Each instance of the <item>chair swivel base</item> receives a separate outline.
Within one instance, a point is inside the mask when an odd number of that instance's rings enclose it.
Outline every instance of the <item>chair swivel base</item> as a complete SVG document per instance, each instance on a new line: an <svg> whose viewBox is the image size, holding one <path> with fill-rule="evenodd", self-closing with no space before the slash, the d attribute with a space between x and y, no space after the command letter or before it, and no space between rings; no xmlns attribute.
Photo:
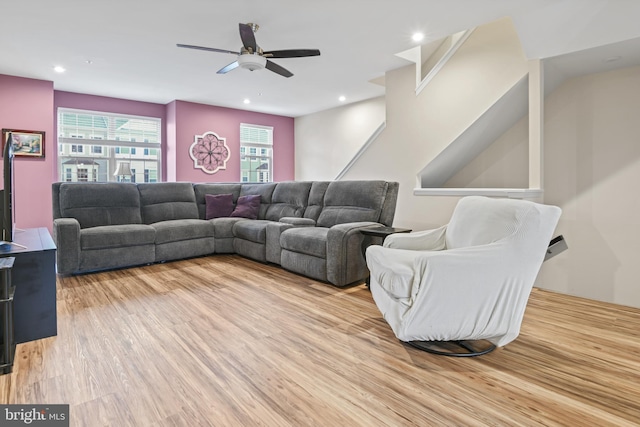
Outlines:
<svg viewBox="0 0 640 427"><path fill-rule="evenodd" d="M484 355L493 351L496 347L495 345L485 340L469 341L471 340L460 340L456 341L407 341L406 343L416 348L433 354L454 357L471 357Z"/></svg>

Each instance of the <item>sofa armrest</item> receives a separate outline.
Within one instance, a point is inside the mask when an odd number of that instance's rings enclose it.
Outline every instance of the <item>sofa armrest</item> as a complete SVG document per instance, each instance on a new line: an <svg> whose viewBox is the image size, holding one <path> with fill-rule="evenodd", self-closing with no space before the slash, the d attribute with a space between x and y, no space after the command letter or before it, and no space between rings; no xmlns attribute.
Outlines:
<svg viewBox="0 0 640 427"><path fill-rule="evenodd" d="M361 229L376 226L383 225L375 222L353 222L334 225L329 230L327 236L327 253L326 257L327 273L327 280L337 286L344 286L359 280L364 279L369 275L362 249L362 243L365 237L360 231Z"/></svg>
<svg viewBox="0 0 640 427"><path fill-rule="evenodd" d="M272 222L267 224L265 240L266 244L265 252L266 261L280 265L281 263L281 255L282 249L280 243L280 237L282 232L290 228L294 228L294 225L282 222Z"/></svg>
<svg viewBox="0 0 640 427"><path fill-rule="evenodd" d="M284 218L280 218L279 222L290 224L297 227L305 227L314 226L316 225L316 221L310 218L290 217L282 217Z"/></svg>
<svg viewBox="0 0 640 427"><path fill-rule="evenodd" d="M67 274L75 272L79 269L80 248L80 224L75 218L59 218L53 220L53 238L57 247L56 256L57 272L60 274Z"/></svg>
<svg viewBox="0 0 640 427"><path fill-rule="evenodd" d="M399 249L405 249L422 251L423 250L428 250L432 251L437 250L444 250L446 246L446 236L447 224L438 228L434 229L409 233L400 233L391 235L386 238L383 244L384 247Z"/></svg>

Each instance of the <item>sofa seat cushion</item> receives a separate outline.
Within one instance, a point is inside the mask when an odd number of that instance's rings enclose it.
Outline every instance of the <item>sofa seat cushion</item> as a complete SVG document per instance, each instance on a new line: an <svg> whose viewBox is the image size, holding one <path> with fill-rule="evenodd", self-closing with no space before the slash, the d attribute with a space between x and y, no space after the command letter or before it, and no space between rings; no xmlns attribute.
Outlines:
<svg viewBox="0 0 640 427"><path fill-rule="evenodd" d="M233 230L233 226L237 223L243 221L247 221L247 218L235 217L216 218L208 221L213 225L214 229L214 235L217 239L232 238L234 237Z"/></svg>
<svg viewBox="0 0 640 427"><path fill-rule="evenodd" d="M233 227L233 233L235 237L257 243L265 244L266 240L266 231L267 225L273 221L263 220L247 220L236 223Z"/></svg>
<svg viewBox="0 0 640 427"><path fill-rule="evenodd" d="M120 225L102 226L87 228L80 231L80 245L82 250L90 250L103 249L154 244L156 232L154 228L148 225L140 224L129 224L125 225Z"/></svg>
<svg viewBox="0 0 640 427"><path fill-rule="evenodd" d="M280 244L282 248L290 251L310 255L321 258L326 258L327 236L329 229L321 227L303 227L301 228L293 228L283 231L280 238Z"/></svg>
<svg viewBox="0 0 640 427"><path fill-rule="evenodd" d="M209 221L197 219L182 219L178 220L171 220L158 222L150 225L156 230L156 244L160 244L201 238L214 237L214 232L213 226Z"/></svg>

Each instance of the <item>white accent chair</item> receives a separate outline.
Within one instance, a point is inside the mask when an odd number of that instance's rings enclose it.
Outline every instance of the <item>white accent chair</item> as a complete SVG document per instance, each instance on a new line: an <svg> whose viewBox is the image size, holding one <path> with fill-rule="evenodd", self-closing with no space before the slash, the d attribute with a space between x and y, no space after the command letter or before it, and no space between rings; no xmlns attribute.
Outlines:
<svg viewBox="0 0 640 427"><path fill-rule="evenodd" d="M478 196L468 196L459 201L448 224L437 229L389 236L382 246L367 247L366 259L370 274L370 288L374 301L398 339L421 349L439 354L462 356L473 356L487 353L512 341L518 336L528 299L561 213L561 208L522 200L494 199ZM451 342L465 348L461 353L446 347ZM477 344L484 341L488 347L478 351Z"/></svg>

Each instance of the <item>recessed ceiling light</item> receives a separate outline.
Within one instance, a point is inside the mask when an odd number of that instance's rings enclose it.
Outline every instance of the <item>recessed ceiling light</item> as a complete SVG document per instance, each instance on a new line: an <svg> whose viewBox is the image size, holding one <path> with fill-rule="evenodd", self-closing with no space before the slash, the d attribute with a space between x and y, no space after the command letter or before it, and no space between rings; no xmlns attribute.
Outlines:
<svg viewBox="0 0 640 427"><path fill-rule="evenodd" d="M243 101L244 104L250 104L251 101L249 100L251 99L245 98Z"/></svg>
<svg viewBox="0 0 640 427"><path fill-rule="evenodd" d="M66 69L64 67L60 66L55 66L54 68L54 72L55 71L59 73L62 73L66 71Z"/></svg>
<svg viewBox="0 0 640 427"><path fill-rule="evenodd" d="M340 102L344 102L346 99L346 97L344 96L340 96L339 99Z"/></svg>
<svg viewBox="0 0 640 427"><path fill-rule="evenodd" d="M422 41L424 38L424 34L422 33L414 33L412 36L412 40L416 42Z"/></svg>

